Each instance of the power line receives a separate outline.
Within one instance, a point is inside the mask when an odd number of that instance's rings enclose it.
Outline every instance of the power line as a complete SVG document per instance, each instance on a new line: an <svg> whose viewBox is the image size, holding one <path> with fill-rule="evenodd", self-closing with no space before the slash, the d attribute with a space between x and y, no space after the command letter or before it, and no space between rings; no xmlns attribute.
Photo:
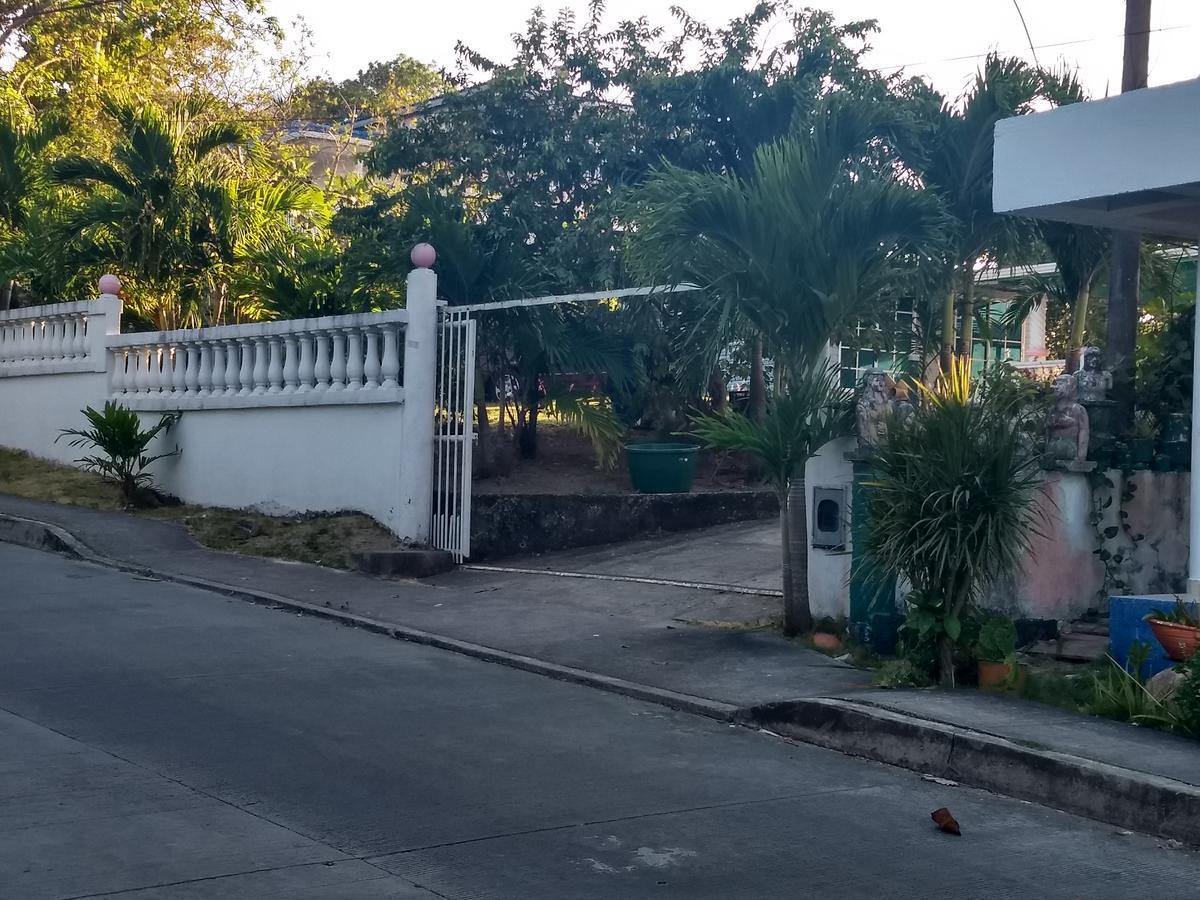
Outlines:
<svg viewBox="0 0 1200 900"><path fill-rule="evenodd" d="M877 65L875 69L898 69L916 66L933 65L941 63L965 61L985 57L990 53L999 51L986 51L965 55L897 64ZM1030 46L1031 51L1038 49L1049 49L1091 43L1104 40L1124 39L1124 32L1118 34L1106 35ZM1197 26L1190 24L1186 24L1150 29L1144 33L1149 34L1190 29Z"/></svg>
<svg viewBox="0 0 1200 900"><path fill-rule="evenodd" d="M1017 12L1027 39L1035 65L1039 69L1041 68L1029 29L1018 0L1013 0L1013 4Z"/></svg>

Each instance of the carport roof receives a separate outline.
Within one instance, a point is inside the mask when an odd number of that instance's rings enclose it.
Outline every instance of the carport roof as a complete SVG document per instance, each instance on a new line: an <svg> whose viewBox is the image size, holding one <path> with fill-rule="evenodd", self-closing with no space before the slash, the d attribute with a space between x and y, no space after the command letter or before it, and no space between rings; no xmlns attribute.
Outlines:
<svg viewBox="0 0 1200 900"><path fill-rule="evenodd" d="M995 129L993 204L997 212L1194 240L1200 235L1200 78L1000 121Z"/></svg>

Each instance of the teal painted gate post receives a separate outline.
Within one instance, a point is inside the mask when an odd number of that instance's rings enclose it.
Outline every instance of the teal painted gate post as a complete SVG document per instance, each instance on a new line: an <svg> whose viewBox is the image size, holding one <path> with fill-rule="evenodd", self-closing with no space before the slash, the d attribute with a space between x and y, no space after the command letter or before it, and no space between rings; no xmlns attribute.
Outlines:
<svg viewBox="0 0 1200 900"><path fill-rule="evenodd" d="M896 579L894 575L871 577L864 570L862 556L866 541L866 483L870 481L874 472L869 451L859 449L846 453L846 458L853 463L853 476L851 506L852 563L849 585L849 632L853 638L876 653L889 655L895 652L898 628L901 620L895 605Z"/></svg>

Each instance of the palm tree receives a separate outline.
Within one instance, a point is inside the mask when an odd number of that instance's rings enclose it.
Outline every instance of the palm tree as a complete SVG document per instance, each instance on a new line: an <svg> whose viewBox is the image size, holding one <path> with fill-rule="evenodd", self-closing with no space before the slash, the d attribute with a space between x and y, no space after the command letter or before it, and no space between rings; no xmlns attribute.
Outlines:
<svg viewBox="0 0 1200 900"><path fill-rule="evenodd" d="M850 392L840 386L840 374L835 366L798 369L789 380L787 393L772 398L762 422L733 411L695 418L691 433L709 448L750 453L777 494L780 505L784 630L787 635L811 632L813 623L808 594L808 544L804 476L805 464L828 442L849 433L851 425Z"/></svg>
<svg viewBox="0 0 1200 900"><path fill-rule="evenodd" d="M159 329L171 329L186 320L200 320L196 307L202 287L201 276L219 258L218 217L227 206L228 188L218 164L217 151L247 144L250 136L242 126L224 122L205 125L199 117L203 107L192 101L166 107L108 99L103 106L122 131L111 162L76 155L58 160L49 168L53 181L88 191L86 201L68 215L65 229L81 264L109 265L130 276L134 289L145 293L145 311Z"/></svg>
<svg viewBox="0 0 1200 900"><path fill-rule="evenodd" d="M1071 312L1071 323L1067 341L1066 372L1076 372L1086 339L1087 319L1092 288L1109 255L1112 239L1108 232L1090 227L1049 221L1039 222L1040 236L1056 265L1056 272L1050 275L1032 274L1023 279L1018 296L1005 312L1002 321L1006 328L1023 320L1033 304L1050 297L1058 298Z"/></svg>
<svg viewBox="0 0 1200 900"><path fill-rule="evenodd" d="M629 249L638 269L661 273L674 283L691 282L703 290L699 320L709 325L695 330L694 350L713 360L731 337L734 322L762 337L776 359L776 405L761 426L770 429L793 429L777 417L786 412L793 421L813 422L831 398L815 388L825 371L824 354L831 338L846 324L865 315L886 291L900 289L916 261L935 252L942 235L943 213L936 197L913 186L887 149L887 136L901 125L896 119L880 118L879 108L833 98L823 103L791 138L759 148L749 175L698 173L668 166L636 192L629 208L634 222ZM806 567L788 547L807 547L807 517L803 496L803 466L796 461L797 449L786 472L789 497L782 505L785 554L785 627L792 632L811 624ZM745 436L747 451L757 453L749 431L737 427L726 437ZM800 401L819 404L804 411L794 407ZM812 455L817 447L795 445Z"/></svg>
<svg viewBox="0 0 1200 900"><path fill-rule="evenodd" d="M962 319L962 330L958 337L958 355L969 358L972 352L976 269L981 257L1000 253L1020 240L1022 229L1028 228L1019 220L994 213L992 203L994 127L1000 119L1032 111L1035 101L1047 95L1047 74L1017 58L1006 58L989 54L970 88L956 105L943 101L923 136L924 158L917 163L923 182L940 196L954 224L945 259L941 339L941 362L943 371L948 371L955 348L956 318ZM962 301L956 317L955 299L961 293Z"/></svg>
<svg viewBox="0 0 1200 900"><path fill-rule="evenodd" d="M20 246L30 219L34 199L43 190L45 170L43 154L49 144L67 131L67 122L57 117L45 117L32 126L25 125L9 108L0 118L0 246L0 253L7 262L25 256L25 248ZM15 281L14 271L8 273L0 300L0 311L10 308Z"/></svg>

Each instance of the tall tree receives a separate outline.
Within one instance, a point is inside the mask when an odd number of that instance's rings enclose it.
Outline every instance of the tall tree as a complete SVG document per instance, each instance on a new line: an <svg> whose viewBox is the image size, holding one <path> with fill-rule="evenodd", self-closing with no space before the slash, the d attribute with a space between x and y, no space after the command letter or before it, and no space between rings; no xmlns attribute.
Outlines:
<svg viewBox="0 0 1200 900"><path fill-rule="evenodd" d="M758 149L750 176L697 173L669 165L633 195L631 249L643 271L659 270L666 282L690 282L700 287L711 326L710 353L715 353L728 339L721 326L735 313L766 339L776 356L776 381L785 397L793 383L810 399L829 396L814 373L824 371L826 346L842 324L867 311L883 292L901 286L917 260L938 251L945 217L936 197L905 181L902 168L881 148L895 121L878 121L879 106L835 97L824 103L794 136ZM785 627L791 633L811 627L807 571L807 528L802 461L793 458L784 475L788 497L783 504ZM822 414L815 408L792 417L810 423ZM782 428L768 413L763 429ZM809 456L820 448L802 444Z"/></svg>
<svg viewBox="0 0 1200 900"><path fill-rule="evenodd" d="M14 260L24 255L27 248L18 246L25 240L34 208L45 187L45 152L49 144L66 132L66 121L52 115L30 125L10 109L0 114L0 268L8 268ZM0 295L0 311L10 308L17 270L6 273Z"/></svg>
<svg viewBox="0 0 1200 900"><path fill-rule="evenodd" d="M925 159L918 164L923 182L941 197L955 224L945 260L945 274L941 332L941 359L943 369L948 371L950 358L955 351L955 335L961 322L957 345L957 354L969 358L972 353L976 270L982 258L997 255L1020 240L1021 221L994 213L992 203L993 128L1000 119L1032 111L1035 101L1045 96L1044 74L1019 59L989 54L970 89L954 104L942 101L938 112L928 121L923 143L926 148Z"/></svg>
<svg viewBox="0 0 1200 900"><path fill-rule="evenodd" d="M112 161L84 156L69 156L53 163L49 173L58 183L80 187L88 193L85 201L69 215L64 227L76 259L83 265L108 265L129 276L132 294L141 300L141 310L161 331L202 319L199 309L203 275L219 254L217 218L226 207L226 189L216 165L219 150L246 144L250 138L243 127L228 123L201 125L196 122L197 104L185 103L166 108L153 104L105 101L105 108L121 129L122 138L114 150Z"/></svg>

